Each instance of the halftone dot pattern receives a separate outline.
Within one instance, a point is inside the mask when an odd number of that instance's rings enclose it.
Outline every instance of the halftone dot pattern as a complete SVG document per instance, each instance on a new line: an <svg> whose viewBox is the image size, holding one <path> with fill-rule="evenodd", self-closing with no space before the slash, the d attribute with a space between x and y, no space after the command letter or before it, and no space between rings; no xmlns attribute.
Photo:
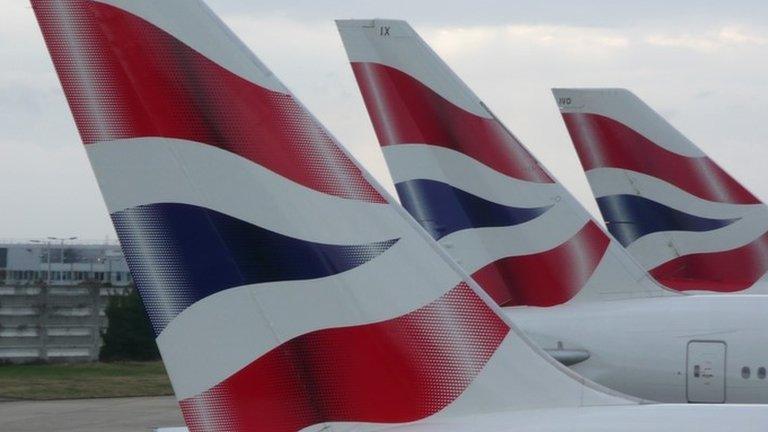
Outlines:
<svg viewBox="0 0 768 432"><path fill-rule="evenodd" d="M396 183L396 190L404 208L437 240L462 230L495 227L509 227L524 224L540 217L552 209L553 205L531 208L514 207L487 200L446 183L427 179L418 179ZM462 175L471 175L471 173L462 173Z"/></svg>
<svg viewBox="0 0 768 432"><path fill-rule="evenodd" d="M244 79L210 60L161 29L136 16L107 4L82 0L35 0L33 4L84 143L88 144L121 138L162 137L189 140L222 148L261 165L301 185L338 197L380 203L386 202L322 126L289 94L268 90Z"/></svg>
<svg viewBox="0 0 768 432"><path fill-rule="evenodd" d="M186 424L191 432L206 431L216 431L226 432L245 431L238 422L237 417L229 414L228 407L232 404L233 400L225 387L220 389L213 389L204 396L190 401L181 403L182 410Z"/></svg>
<svg viewBox="0 0 768 432"><path fill-rule="evenodd" d="M383 198L378 195L365 180L360 181L361 172L344 153L341 149L339 144L331 136L305 109L294 100L293 96L274 93L268 98L275 117L284 129L288 142L292 143L291 151L307 172L309 177L317 180L317 189L323 191L330 191L334 195L345 197L363 197L364 201L383 202ZM329 166L334 168L329 170Z"/></svg>
<svg viewBox="0 0 768 432"><path fill-rule="evenodd" d="M507 333L509 329L466 284L462 283L437 301L413 313L394 321L396 332L402 334L403 339L409 341L406 345L410 350L407 356L414 358L413 363L420 365L420 372L415 378L415 386L424 389L424 398L420 408L424 416L437 412L452 402L468 387L496 350Z"/></svg>
<svg viewBox="0 0 768 432"><path fill-rule="evenodd" d="M458 398L482 370L509 332L509 328L467 284L461 283L436 301L401 317L379 323L316 331L286 342L201 395L181 401L182 412L190 425L211 424L199 416L204 413L212 418L228 418L244 430L294 431L325 422L353 422L398 423L415 421L439 412ZM194 426L191 431L217 432L227 430L226 426L207 428ZM230 403L221 403L219 394L231 398Z"/></svg>
<svg viewBox="0 0 768 432"><path fill-rule="evenodd" d="M189 268L185 263L172 233L168 231L164 218L152 207L144 207L113 215L112 220L120 240L121 246L136 286L140 293L147 314L156 334L160 333L172 319L196 300L193 282L190 278Z"/></svg>
<svg viewBox="0 0 768 432"><path fill-rule="evenodd" d="M661 283L669 288L681 291L698 291L703 290L727 293L732 293L748 289L768 273L768 231L754 241L742 247L719 252L703 253L697 253L681 256L668 261L651 270L650 274Z"/></svg>
<svg viewBox="0 0 768 432"><path fill-rule="evenodd" d="M583 224L585 212L560 217L573 228L573 232L564 233L559 245L545 251L539 238L524 233L531 228L527 224L543 216L557 204L538 208L518 208L483 199L449 183L442 183L429 179L410 178L405 181L395 178L398 195L405 208L435 239L442 239L456 232L464 231L461 237L482 243L482 233L474 237L465 231L494 227L515 227L515 233L530 250L529 254L499 258L499 253L475 244L459 252L461 257L469 255L482 266L472 277L501 306L552 306L567 302L585 286L602 260L611 240L593 223ZM513 191L512 179L521 180L531 185L556 183L527 149L494 117L481 117L458 106L406 72L389 65L366 62L353 62L352 67L382 147L413 144L448 149L473 159L477 168L488 168L505 175ZM449 178L471 178L475 173L469 169L464 172L448 172ZM439 158L413 163L440 164ZM450 241L457 252L463 246ZM402 167L392 166L396 173Z"/></svg>
<svg viewBox="0 0 768 432"><path fill-rule="evenodd" d="M512 306L523 305L543 307L553 306L565 303L578 294L589 281L602 261L610 245L610 238L593 221L589 221L569 239L556 247L539 253L503 258L490 263L473 274L473 278L500 306Z"/></svg>
<svg viewBox="0 0 768 432"><path fill-rule="evenodd" d="M641 238L656 233L668 231L713 232L729 226L744 219L742 218L707 218L688 213L647 198L641 195L625 194L616 194L597 198L597 203L607 227L611 234L626 248Z"/></svg>
<svg viewBox="0 0 768 432"><path fill-rule="evenodd" d="M759 200L708 157L688 157L670 151L658 145L626 125L610 118L596 114L578 113L565 113L563 117L585 171L600 168L618 168L637 172L653 177L670 184L690 194L712 202L736 204L760 204Z"/></svg>
<svg viewBox="0 0 768 432"><path fill-rule="evenodd" d="M395 239L359 245L337 245L316 243L285 236L206 208L191 205L166 203L136 207L113 214L112 218L132 274L145 302L145 306L156 333L160 333L179 313L199 300L224 290L244 285L295 280L307 280L328 277L354 269L374 259L392 247L399 240Z"/></svg>
<svg viewBox="0 0 768 432"><path fill-rule="evenodd" d="M768 234L761 230L754 232L752 241L745 245L741 239L738 247L730 246L742 227L749 227L750 220L704 218L691 213L689 208L675 199L663 199L658 195L664 190L678 191L708 201L706 205L716 209L736 205L756 205L762 202L708 157L690 157L671 151L623 123L607 116L589 113L564 113L563 117L585 172L606 168L619 169L614 174L624 182L635 173L643 174L644 182L632 182L637 195L610 195L597 198L600 209L608 228L615 237L643 262L653 261L646 270L662 285L678 291L705 291L733 293L749 289L768 273ZM669 257L659 265L656 254ZM684 237L685 246L680 248L676 241ZM714 244L722 244L721 250L712 250ZM667 240L657 242L651 235ZM669 256L670 247L676 252L673 257ZM689 238L686 233L698 233ZM643 186L646 182L654 187ZM695 238L702 239L698 245Z"/></svg>
<svg viewBox="0 0 768 432"><path fill-rule="evenodd" d="M127 80L114 56L104 55L110 51L109 41L104 38L97 27L87 2L82 0L32 1L39 24L46 38L46 42L83 141L87 143L96 141L117 139L129 135L133 127L131 113L137 101L128 89L112 86L110 82Z"/></svg>
<svg viewBox="0 0 768 432"><path fill-rule="evenodd" d="M190 141L218 147L260 165L300 185L337 197L383 204L387 203L328 133L290 94L267 90L218 65L148 21L105 3L82 0L31 0L85 144L131 138L158 137ZM346 421L399 423L418 420L440 411L463 393L506 337L510 329L464 282L432 304L394 320L341 328L319 329L283 343L238 372L194 398L179 401L191 431L293 431L325 422ZM173 203L155 203L118 212L112 216L127 259L157 334L190 304L222 290L247 284L329 277L367 263L397 244L398 238L361 245L318 244L276 233L209 209Z"/></svg>
<svg viewBox="0 0 768 432"><path fill-rule="evenodd" d="M352 66L381 146L408 144L427 144L451 149L472 158L494 170L513 178L536 183L554 183L552 179L524 146L495 119L480 117L457 106L408 74L392 67L374 63L355 63Z"/></svg>

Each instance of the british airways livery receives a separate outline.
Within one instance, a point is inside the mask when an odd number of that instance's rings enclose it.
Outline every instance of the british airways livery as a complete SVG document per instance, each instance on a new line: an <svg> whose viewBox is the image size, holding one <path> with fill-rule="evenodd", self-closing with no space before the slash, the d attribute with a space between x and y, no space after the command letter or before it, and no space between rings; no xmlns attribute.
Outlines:
<svg viewBox="0 0 768 432"><path fill-rule="evenodd" d="M768 207L708 157L701 150L631 92L621 89L555 89L554 94L608 229L659 282L675 290L729 293L768 294L768 284L764 280L768 271Z"/></svg>
<svg viewBox="0 0 768 432"><path fill-rule="evenodd" d="M552 306L564 303L578 295L611 298L630 296L666 295L626 253L597 226L588 213L535 159L488 109L406 24L384 22L379 25L388 26L389 36L372 38L360 32L360 23L341 21L339 27L354 71L402 204L454 257L500 305ZM614 292L630 286L632 292Z"/></svg>
<svg viewBox="0 0 768 432"><path fill-rule="evenodd" d="M525 431L534 426L539 431L677 431L697 422L702 431L758 431L768 420L768 408L756 406L655 406L607 391L559 366L529 344L498 308L370 178L277 79L226 28L202 2L187 0L32 0L32 4L106 202L154 328L161 353L189 429L194 432L285 431Z"/></svg>
<svg viewBox="0 0 768 432"><path fill-rule="evenodd" d="M768 381L743 377L742 368L759 371L768 356L768 341L761 327L767 323L768 296L740 297L687 296L659 285L630 255L620 243L604 232L572 195L549 174L489 109L404 21L378 20L343 20L337 23L358 83L403 205L415 218L537 344L582 375L616 390L647 399L669 402L768 402Z"/></svg>

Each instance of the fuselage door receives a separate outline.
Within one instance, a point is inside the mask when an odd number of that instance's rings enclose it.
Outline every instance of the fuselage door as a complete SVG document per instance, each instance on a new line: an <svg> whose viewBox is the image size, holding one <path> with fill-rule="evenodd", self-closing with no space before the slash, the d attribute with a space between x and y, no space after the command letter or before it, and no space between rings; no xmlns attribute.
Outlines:
<svg viewBox="0 0 768 432"><path fill-rule="evenodd" d="M687 395L689 403L724 403L726 399L725 390L725 376L726 344L722 342L701 342L695 341L689 343L687 359Z"/></svg>

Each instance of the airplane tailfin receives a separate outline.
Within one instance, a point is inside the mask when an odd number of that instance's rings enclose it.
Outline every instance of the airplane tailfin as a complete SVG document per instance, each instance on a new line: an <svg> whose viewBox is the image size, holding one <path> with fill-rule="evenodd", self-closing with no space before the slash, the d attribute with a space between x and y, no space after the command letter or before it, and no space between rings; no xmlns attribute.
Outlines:
<svg viewBox="0 0 768 432"><path fill-rule="evenodd" d="M625 251L603 231L572 195L555 180L405 21L377 20L338 20L338 26L366 105L402 203L414 217L500 305L553 306L573 299L608 299L670 294L656 285Z"/></svg>
<svg viewBox="0 0 768 432"><path fill-rule="evenodd" d="M382 190L268 69L200 2L188 0L31 0L35 12L154 332L186 422L192 431L225 431L370 430L388 424L525 407L577 406L633 403L580 379L541 354L502 315L499 309Z"/></svg>
<svg viewBox="0 0 768 432"><path fill-rule="evenodd" d="M681 291L748 292L767 292L764 284L756 284L768 273L768 258L764 252L768 246L768 208L757 198L721 168L701 150L635 95L625 89L553 89L554 94L608 229L653 276L665 286Z"/></svg>

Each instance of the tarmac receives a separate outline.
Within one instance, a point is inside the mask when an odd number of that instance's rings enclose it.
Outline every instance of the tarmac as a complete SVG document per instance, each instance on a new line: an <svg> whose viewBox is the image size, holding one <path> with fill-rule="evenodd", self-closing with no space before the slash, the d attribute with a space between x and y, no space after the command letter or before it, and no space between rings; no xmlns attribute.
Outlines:
<svg viewBox="0 0 768 432"><path fill-rule="evenodd" d="M0 401L0 431L6 432L150 432L161 427L178 427L184 425L177 402L174 397L153 397L145 398L70 400L36 402L28 401Z"/></svg>

